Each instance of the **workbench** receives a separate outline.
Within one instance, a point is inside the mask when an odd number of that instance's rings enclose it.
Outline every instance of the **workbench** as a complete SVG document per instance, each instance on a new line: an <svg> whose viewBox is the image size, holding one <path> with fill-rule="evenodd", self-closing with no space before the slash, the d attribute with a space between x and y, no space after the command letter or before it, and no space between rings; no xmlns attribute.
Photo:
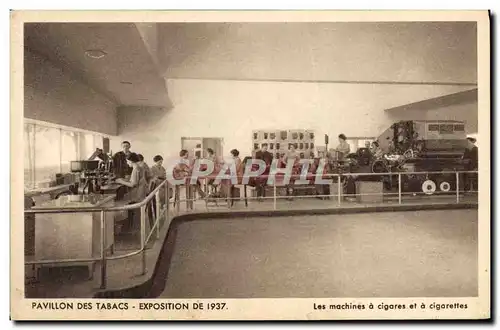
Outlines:
<svg viewBox="0 0 500 330"><path fill-rule="evenodd" d="M35 261L73 259L88 259L100 257L101 253L101 212L87 212L85 213L56 213L36 214L35 225L35 249L34 257ZM88 200L88 195L83 201L77 202L69 201L68 196L62 196L55 200L51 200L35 206L31 209L40 209L91 208L112 207L115 203L115 195L109 194L95 195L96 203L92 204ZM105 218L104 253L113 252L114 242L114 212L105 212ZM96 262L76 262L45 264L39 266L63 266L86 265L89 269L89 275L92 279Z"/></svg>

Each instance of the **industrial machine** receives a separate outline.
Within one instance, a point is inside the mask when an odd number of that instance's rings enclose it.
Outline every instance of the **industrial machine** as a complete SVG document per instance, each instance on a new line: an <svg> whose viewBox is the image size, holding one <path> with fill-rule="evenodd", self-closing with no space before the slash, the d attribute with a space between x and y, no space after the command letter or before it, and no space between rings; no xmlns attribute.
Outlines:
<svg viewBox="0 0 500 330"><path fill-rule="evenodd" d="M454 121L443 121L402 121L395 123L379 136L377 140L381 150L381 157L373 158L364 166L358 164L354 172L395 173L394 176L387 176L383 179L387 190L398 186L398 173L411 172L442 172L463 171L467 168L468 160L464 159L467 143L464 122ZM445 193L456 189L456 176L452 173L436 173L426 174L411 173L402 176L402 192L420 192L431 195L439 191Z"/></svg>
<svg viewBox="0 0 500 330"><path fill-rule="evenodd" d="M109 168L109 164L106 162L101 162L94 160L85 160L81 161L70 161L70 168L71 172L78 173L80 174L80 179L70 190L75 195L98 193L101 187L110 183L114 179Z"/></svg>

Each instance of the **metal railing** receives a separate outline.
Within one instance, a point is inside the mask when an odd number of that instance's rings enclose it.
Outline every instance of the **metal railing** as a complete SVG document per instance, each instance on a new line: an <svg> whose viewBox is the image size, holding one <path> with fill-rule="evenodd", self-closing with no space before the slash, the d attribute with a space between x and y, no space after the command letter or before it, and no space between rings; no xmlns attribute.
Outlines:
<svg viewBox="0 0 500 330"><path fill-rule="evenodd" d="M398 204L402 204L403 196L407 195L414 196L420 192L402 192L403 182L402 178L405 176L422 176L431 177L439 175L443 176L448 175L448 177L453 176L454 181L455 189L446 191L436 191L425 195L432 196L445 194L449 195L454 194L457 203L460 203L460 194L466 192L477 193L477 190L460 190L460 186L465 183L461 181L461 175L466 174L478 174L478 171L428 171L426 172L395 172L373 173L339 173L319 174L295 175L290 175L290 182L283 183L276 180L277 175L260 175L259 178L266 178L273 177L275 178L272 184L263 184L262 187L271 187L273 191L272 197L259 197L265 200L272 199L274 208L276 210L277 201L281 199L287 199L299 197L302 198L312 198L323 197L327 198L336 197L339 205L342 203L343 197L366 196L370 195L397 196ZM342 180L349 178L357 179L361 181L363 177L374 177L376 176L393 178L397 177L396 184L398 192L386 192L366 194L361 194L357 192L354 194L344 193L344 185ZM319 194L300 196L277 196L278 189L287 189L288 186L295 190L298 187L305 187L312 188L319 186L332 185L333 183L336 187L336 195L331 190L329 194L323 195ZM241 196L235 198L230 195L225 197L213 198L213 200L222 201L227 201L229 206L231 200L244 198ZM313 181L308 185L303 185L295 186L294 182L296 179ZM314 182L317 177L324 179L334 179L329 184L321 183L317 184ZM178 202L186 202L186 205L196 200L195 199L180 199ZM238 186L249 186L248 184L242 183L234 184L230 183L229 185ZM258 197L243 197L250 200ZM176 205L178 211L180 203ZM219 185L224 185L224 183L219 183ZM209 190L205 187L205 191ZM440 182L435 182L436 185Z"/></svg>
<svg viewBox="0 0 500 330"><path fill-rule="evenodd" d="M168 181L162 181L143 201L133 204L110 207L67 207L59 209L47 208L41 208L24 210L25 214L50 214L83 213L100 213L100 231L101 235L100 248L100 256L93 258L66 259L25 261L25 265L38 265L51 264L100 262L101 274L101 283L100 288L105 290L106 286L107 276L106 272L107 268L107 261L129 258L142 253L141 260L141 265L142 275L146 274L146 247L154 231L158 240L160 237L160 220L164 215L166 224L169 220L169 202L165 204L166 208L161 207L160 199L160 192L164 187L165 197L165 201L169 201L169 196ZM110 256L106 256L106 212L113 212L134 210L140 208L140 248L132 252L120 255ZM146 208L154 197L156 204L154 218L154 222L150 229L150 231L146 236Z"/></svg>
<svg viewBox="0 0 500 330"><path fill-rule="evenodd" d="M174 189L174 201L170 200L170 190L172 186L167 181L163 181L141 202L122 206L106 207L87 207L52 209L25 209L25 214L54 214L77 213L93 213L98 212L100 216L100 227L101 237L99 257L91 258L55 260L42 260L26 261L24 265L33 265L75 263L100 262L101 273L100 288L104 290L107 286L107 261L129 258L141 253L141 275L146 274L146 255L147 245L152 235L156 232L156 238L160 239L160 219L165 216L165 225L169 226L171 206L173 203L178 214L181 212L180 206L182 202L186 202L186 210L193 209L195 200L192 195L193 183L183 185L187 192L185 200L180 198L180 189ZM113 256L106 256L106 213L111 212L135 210L140 208L140 248L129 253ZM406 194L402 192L402 177L406 175L417 175L421 176L438 175L455 175L455 192L447 191L456 195L456 203L460 203L460 193L465 192L460 190L460 174L477 174L477 171L446 171L444 172L405 172L383 173L350 173L328 174L308 174L307 178L333 179L329 185L336 184L336 194L319 195L305 196L299 196L304 198L325 197L337 197L337 205L341 205L343 197L350 196L344 193L344 187L342 179L352 177L357 179L368 176L386 176L397 177L398 193L377 193L368 195L393 195L397 194L398 204L402 204L402 197ZM273 209L277 210L277 200L290 198L290 196L277 196L278 189L285 189L294 186L294 179L307 179L303 176L293 174L289 183L277 182L276 175L262 175L258 178L275 178L272 184L265 186L272 187L273 197L262 197L266 199L273 199ZM150 229L149 233L146 233L147 206L155 199L154 222ZM234 197L230 196L215 198L215 200L227 201L227 206L231 208ZM160 193L163 189L165 196L165 203L162 208ZM248 200L254 200L260 197L244 197ZM313 182L309 186L320 186L325 184L317 184ZM204 200L208 209L208 195ZM205 192L208 192L208 186L205 182ZM359 197L364 194L354 194ZM236 184L244 185L247 190L246 184Z"/></svg>

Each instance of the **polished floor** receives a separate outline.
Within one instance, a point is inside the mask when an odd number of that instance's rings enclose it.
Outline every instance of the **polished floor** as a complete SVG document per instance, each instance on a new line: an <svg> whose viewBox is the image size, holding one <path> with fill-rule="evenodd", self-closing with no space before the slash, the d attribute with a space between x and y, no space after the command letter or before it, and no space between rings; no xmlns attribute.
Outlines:
<svg viewBox="0 0 500 330"><path fill-rule="evenodd" d="M477 295L478 229L477 225L478 217L477 210L448 210L444 211L424 211L308 216L194 220L180 224L177 229L176 238L165 287L159 298L236 298L329 297L458 297Z"/></svg>
<svg viewBox="0 0 500 330"><path fill-rule="evenodd" d="M194 210L187 210L185 202L181 203L178 208L170 206L168 221L161 228L159 240L153 234L146 254L147 272L142 275L141 266L141 255L137 255L124 259L108 261L107 270L107 288L113 290L139 285L148 279L157 262L168 227L169 221L178 215L190 213L197 213L254 211L291 210L300 210L360 208L381 205L393 205L397 207L399 204L397 199L386 199L380 203L362 203L344 200L339 204L337 200L319 200L315 198L296 198L292 201L280 199L275 205L271 197L265 201L259 202L250 200L247 207L242 200L236 202L230 210L224 201L217 206L213 203L207 204L202 200L197 200L194 204ZM31 266L26 266L26 281L25 292L27 297L36 298L80 298L91 297L99 291L100 281L100 268L98 263L92 280L87 279L89 275L86 267L74 268L65 267L43 268L38 281L33 282L32 277L34 273ZM124 255L138 249L140 245L138 236L117 235L115 239L115 256ZM426 196L429 198L406 198L402 200L402 205L418 205L456 204L456 196ZM477 195L460 195L459 204L477 203ZM440 211L442 212L454 212L459 219L462 213L469 214L468 210ZM381 216L388 216L388 213L374 214L377 219ZM220 231L224 234L223 228L228 225L220 221L221 227ZM269 218L269 220L276 220L281 223L280 218ZM222 235L217 239L225 240L226 236ZM410 216L412 212L405 212L406 216ZM26 261L31 260L32 256L27 256ZM233 218L236 223L242 219ZM200 233L201 237L203 242L205 235ZM299 245L302 240L297 240ZM319 227L322 221L318 221ZM231 234L227 238L231 240ZM164 287L162 285L159 294Z"/></svg>

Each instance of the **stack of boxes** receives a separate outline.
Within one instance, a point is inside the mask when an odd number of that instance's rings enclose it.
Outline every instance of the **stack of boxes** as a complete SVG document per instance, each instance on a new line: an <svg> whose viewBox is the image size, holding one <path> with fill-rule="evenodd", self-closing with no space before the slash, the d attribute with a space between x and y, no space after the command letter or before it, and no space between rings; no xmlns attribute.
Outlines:
<svg viewBox="0 0 500 330"><path fill-rule="evenodd" d="M268 151L276 158L284 157L290 149L291 145L293 144L297 153L299 153L301 158L309 158L312 152L314 154L315 146L315 135L313 130L295 129L290 130L256 130L252 132L252 139L253 143L252 148L252 156L255 157L255 153L261 148L263 144L268 144Z"/></svg>

